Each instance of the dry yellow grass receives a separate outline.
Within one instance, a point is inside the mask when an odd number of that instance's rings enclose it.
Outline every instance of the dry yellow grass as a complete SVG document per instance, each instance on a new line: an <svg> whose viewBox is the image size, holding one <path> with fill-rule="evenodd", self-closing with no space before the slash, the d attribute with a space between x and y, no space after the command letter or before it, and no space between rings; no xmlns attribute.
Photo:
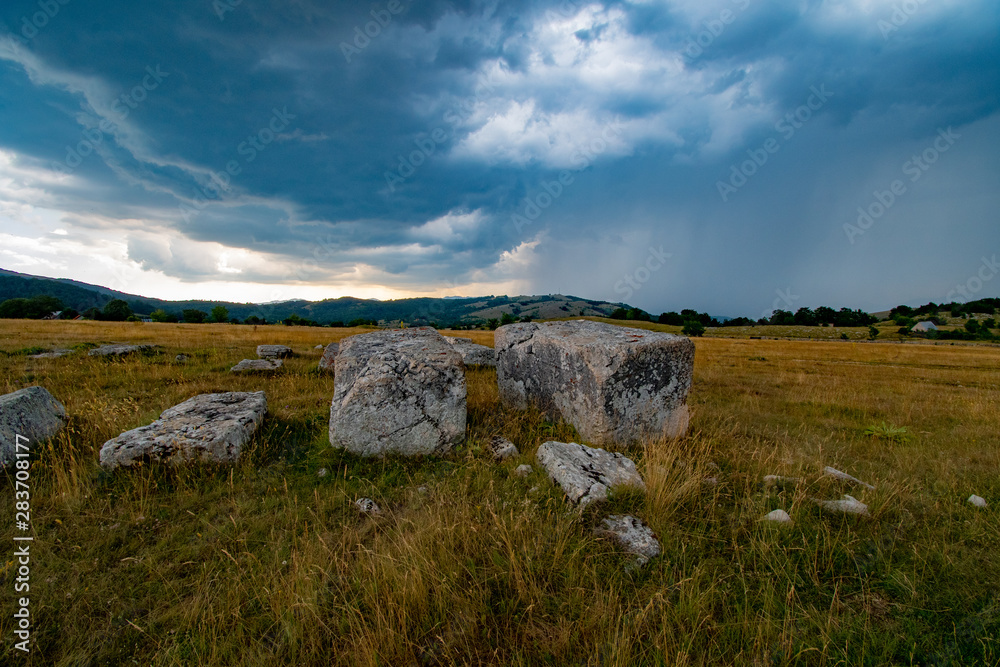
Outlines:
<svg viewBox="0 0 1000 667"><path fill-rule="evenodd" d="M470 369L468 442L449 457L412 460L363 460L330 450L325 438L333 379L315 370L321 351L312 349L358 330L242 326L0 321L0 350L120 341L158 343L159 355L112 362L77 355L52 361L0 355L3 393L40 383L63 401L72 417L69 427L40 453L32 468L34 654L26 660L5 643L0 662L46 665L280 665L576 664L580 665L737 664L997 664L1000 617L1000 521L994 508L1000 501L1000 348L698 339L690 436L629 449L648 482L646 494L616 493L606 505L578 513L538 470L524 480L511 474L547 439L574 440L573 428L499 405L494 371ZM95 462L104 440L155 418L160 411L202 391L265 389L270 416L237 466L102 473ZM664 554L639 571L623 570L629 558L589 531L606 512L630 512L644 518L662 539ZM289 344L298 353L278 376L233 377L227 370L261 343ZM847 492L869 504L871 519L845 519L821 515L808 498L833 498ZM511 438L523 454L499 466L487 456L486 440L497 433ZM860 490L820 476L828 464L875 484L875 491ZM882 421L909 429L906 440L874 439L863 431ZM804 477L799 487L768 490L760 482L765 473ZM796 520L790 529L762 525L758 518L779 506ZM386 510L379 518L360 515L351 504L358 496L372 497ZM0 489L0 511L13 515L12 485ZM971 492L986 497L992 506L978 511L964 502ZM9 555L0 580L9 600L13 573ZM447 332L490 344L493 332ZM11 617L0 616L0 635L11 638ZM182 352L192 357L184 366L172 361Z"/></svg>

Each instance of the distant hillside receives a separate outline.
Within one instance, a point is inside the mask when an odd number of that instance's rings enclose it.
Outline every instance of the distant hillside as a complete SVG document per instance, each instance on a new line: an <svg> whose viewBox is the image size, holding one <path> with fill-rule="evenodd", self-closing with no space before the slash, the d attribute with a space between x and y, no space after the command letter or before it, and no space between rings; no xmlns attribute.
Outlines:
<svg viewBox="0 0 1000 667"><path fill-rule="evenodd" d="M231 317L241 320L255 316L275 323L294 315L321 323L348 322L358 319L385 321L401 321L411 324L432 323L472 323L500 317L506 313L517 317L546 318L564 317L572 315L606 316L616 309L625 305L562 295L417 298L384 301L346 297L317 301L293 300L263 304L239 303L200 300L170 301L129 294L77 281L39 277L0 269L0 302L12 298L28 298L39 295L49 295L59 298L66 307L82 312L92 307L101 308L109 301L115 298L125 300L136 314L147 315L158 309L179 315L187 308L209 312L217 305L226 306Z"/></svg>

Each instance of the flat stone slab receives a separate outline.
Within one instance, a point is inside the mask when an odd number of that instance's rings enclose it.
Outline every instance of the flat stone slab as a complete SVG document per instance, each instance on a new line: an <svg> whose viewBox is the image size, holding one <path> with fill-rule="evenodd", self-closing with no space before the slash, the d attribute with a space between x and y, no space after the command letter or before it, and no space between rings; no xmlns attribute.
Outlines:
<svg viewBox="0 0 1000 667"><path fill-rule="evenodd" d="M0 467L6 468L15 461L17 452L27 452L24 446L32 447L36 442L47 440L55 435L66 424L67 416L64 406L44 388L39 386L33 386L0 396ZM22 446L19 450L16 446L19 442Z"/></svg>
<svg viewBox="0 0 1000 667"><path fill-rule="evenodd" d="M335 368L334 363L339 350L339 343L334 342L326 346L319 362L318 367L321 371L334 372Z"/></svg>
<svg viewBox="0 0 1000 667"><path fill-rule="evenodd" d="M688 337L628 328L597 322L579 321L511 324L498 328L494 334L500 397L505 404L520 408L535 403L552 418L561 418L575 427L585 440L598 444L614 443L627 444L649 437L676 437L686 432L689 419L686 398L692 381L694 346Z"/></svg>
<svg viewBox="0 0 1000 667"><path fill-rule="evenodd" d="M589 503L606 499L610 487L625 484L645 491L645 485L633 461L621 454L577 444L548 441L538 448L536 458L553 480L559 484L572 502L585 506Z"/></svg>
<svg viewBox="0 0 1000 667"><path fill-rule="evenodd" d="M231 372L275 372L281 370L283 366L283 362L279 359L244 359L231 368Z"/></svg>
<svg viewBox="0 0 1000 667"><path fill-rule="evenodd" d="M612 538L627 552L637 556L637 565L642 565L661 553L661 546L653 531L636 517L629 515L611 515L601 521L600 525L594 529L594 533L599 536Z"/></svg>
<svg viewBox="0 0 1000 667"><path fill-rule="evenodd" d="M155 349L155 345L145 344L108 344L89 350L88 355L100 357L120 357L134 354L151 352Z"/></svg>
<svg viewBox="0 0 1000 667"><path fill-rule="evenodd" d="M839 480L853 484L859 485L869 490L874 490L875 487L856 478L848 474L828 466L823 469L824 474Z"/></svg>
<svg viewBox="0 0 1000 667"><path fill-rule="evenodd" d="M263 391L253 392L233 392L198 395L166 410L151 424L128 431L104 444L100 452L100 464L106 468L129 467L139 462L159 462L174 465L196 462L210 462L229 463L238 460L243 446L247 443L262 421L267 410L266 398Z"/></svg>
<svg viewBox="0 0 1000 667"><path fill-rule="evenodd" d="M293 353L292 349L290 347L282 345L258 345L256 349L257 354L260 359L282 359L291 357Z"/></svg>
<svg viewBox="0 0 1000 667"><path fill-rule="evenodd" d="M342 340L335 361L335 392L332 400L329 436L331 445L364 456L440 454L449 451L464 438L467 418L465 368L460 354L436 331L428 327L378 331L356 335Z"/></svg>
<svg viewBox="0 0 1000 667"><path fill-rule="evenodd" d="M496 357L493 349L487 346L480 345L467 338L457 337L446 337L446 340L461 354L466 365L476 365L494 367L496 366Z"/></svg>
<svg viewBox="0 0 1000 667"><path fill-rule="evenodd" d="M72 354L75 351L71 349L55 349L50 351L33 355L29 355L29 358L35 359L58 358Z"/></svg>

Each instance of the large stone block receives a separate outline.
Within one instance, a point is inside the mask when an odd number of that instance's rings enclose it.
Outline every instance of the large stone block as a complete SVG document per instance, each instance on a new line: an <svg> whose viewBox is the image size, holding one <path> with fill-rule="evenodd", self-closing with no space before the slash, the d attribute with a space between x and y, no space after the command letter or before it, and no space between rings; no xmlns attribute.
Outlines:
<svg viewBox="0 0 1000 667"><path fill-rule="evenodd" d="M262 421L267 410L266 398L263 391L253 392L233 392L199 395L166 410L151 424L128 431L105 443L100 452L100 464L106 468L129 467L140 461L180 464L198 461L207 462L235 462L239 457L243 446L247 443Z"/></svg>
<svg viewBox="0 0 1000 667"><path fill-rule="evenodd" d="M500 398L506 404L525 409L530 402L536 404L553 418L561 418L574 426L585 440L599 444L626 444L648 437L674 437L686 432L689 419L686 398L692 381L694 345L687 337L580 320L543 323L518 323L501 327L495 331L495 347Z"/></svg>
<svg viewBox="0 0 1000 667"><path fill-rule="evenodd" d="M460 354L434 329L424 327L360 334L342 340L335 361L335 391L331 406L330 439L332 446L366 456L436 454L446 452L463 439L466 425L466 391L465 368Z"/></svg>
<svg viewBox="0 0 1000 667"><path fill-rule="evenodd" d="M0 467L6 468L16 460L17 443L31 447L37 442L51 438L65 425L67 416L64 406L51 395L44 387L33 386L0 396Z"/></svg>
<svg viewBox="0 0 1000 667"><path fill-rule="evenodd" d="M473 342L471 339L459 337L447 337L446 339L461 355L466 366L477 365L495 367L496 363L495 354L493 349Z"/></svg>
<svg viewBox="0 0 1000 667"><path fill-rule="evenodd" d="M282 345L258 345L256 351L259 358L264 359L282 359L291 357L294 353L290 347Z"/></svg>

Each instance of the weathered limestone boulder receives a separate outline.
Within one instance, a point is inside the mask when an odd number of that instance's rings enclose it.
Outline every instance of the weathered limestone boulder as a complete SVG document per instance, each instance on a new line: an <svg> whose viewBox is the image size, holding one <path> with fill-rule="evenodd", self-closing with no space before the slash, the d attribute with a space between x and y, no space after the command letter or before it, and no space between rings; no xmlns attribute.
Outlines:
<svg viewBox="0 0 1000 667"><path fill-rule="evenodd" d="M764 516L760 521L764 521L782 524L792 524L793 522L790 516L782 509L775 509Z"/></svg>
<svg viewBox="0 0 1000 667"><path fill-rule="evenodd" d="M645 491L645 485L638 473L634 462L620 453L615 453L574 443L563 443L549 440L538 448L536 458L553 480L560 485L571 501L585 506L589 503L606 499L609 488L619 485L629 485Z"/></svg>
<svg viewBox="0 0 1000 667"><path fill-rule="evenodd" d="M496 367L496 359L494 351L492 348L474 343L471 339L459 337L447 337L446 339L462 356L464 362L467 366L476 365Z"/></svg>
<svg viewBox="0 0 1000 667"><path fill-rule="evenodd" d="M335 390L331 406L330 445L364 456L439 454L447 451L464 438L467 417L465 368L459 353L434 329L423 327L379 331L352 336L343 340L335 360Z"/></svg>
<svg viewBox="0 0 1000 667"><path fill-rule="evenodd" d="M875 487L852 476L829 466L828 466L823 469L824 474L839 480L853 484L859 485L869 490L874 490Z"/></svg>
<svg viewBox="0 0 1000 667"><path fill-rule="evenodd" d="M290 347L282 345L258 345L256 349L257 354L260 359L284 359L292 356L293 352Z"/></svg>
<svg viewBox="0 0 1000 667"><path fill-rule="evenodd" d="M613 539L627 552L637 557L635 565L643 565L661 553L661 546L652 530L636 517L629 515L610 515L602 521L600 525L594 529L594 533L601 537L609 537Z"/></svg>
<svg viewBox="0 0 1000 667"><path fill-rule="evenodd" d="M334 342L327 345L319 362L319 369L322 371L335 372L334 362L339 350L339 343Z"/></svg>
<svg viewBox="0 0 1000 667"><path fill-rule="evenodd" d="M844 495L841 500L832 500L812 499L813 502L825 510L832 513L849 514L854 514L868 516L868 506L849 495Z"/></svg>
<svg viewBox="0 0 1000 667"><path fill-rule="evenodd" d="M275 372L281 370L283 366L283 362L279 359L244 359L231 368L231 372L241 373L242 372Z"/></svg>
<svg viewBox="0 0 1000 667"><path fill-rule="evenodd" d="M498 382L501 400L506 404L522 408L533 402L554 418L561 418L575 427L584 439L594 443L631 443L644 437L677 436L686 432L689 418L686 399L692 381L694 345L687 337L622 327L596 322L579 320L561 322L512 324L501 327L495 333Z"/></svg>
<svg viewBox="0 0 1000 667"><path fill-rule="evenodd" d="M31 447L37 442L51 438L65 425L67 417L64 406L51 395L44 387L33 386L0 396L0 467L6 468L16 460L17 442L22 445L21 452L25 452L24 445Z"/></svg>
<svg viewBox="0 0 1000 667"><path fill-rule="evenodd" d="M986 500L978 495L972 494L967 500L968 503L976 507L980 508L984 508L988 506L988 504Z"/></svg>
<svg viewBox="0 0 1000 667"><path fill-rule="evenodd" d="M100 465L110 469L122 466L128 467L143 461L161 462L174 465L192 462L235 462L239 457L243 446L247 443L262 421L267 410L266 398L263 391L253 392L233 392L199 395L166 410L151 424L128 431L105 443L100 452Z"/></svg>
<svg viewBox="0 0 1000 667"><path fill-rule="evenodd" d="M146 353L154 350L156 346L148 344L108 344L92 349L88 353L89 356L107 357L120 357L138 353Z"/></svg>
<svg viewBox="0 0 1000 667"><path fill-rule="evenodd" d="M35 359L58 358L72 354L74 351L71 349L55 349L50 351L32 355L29 355L29 358Z"/></svg>

